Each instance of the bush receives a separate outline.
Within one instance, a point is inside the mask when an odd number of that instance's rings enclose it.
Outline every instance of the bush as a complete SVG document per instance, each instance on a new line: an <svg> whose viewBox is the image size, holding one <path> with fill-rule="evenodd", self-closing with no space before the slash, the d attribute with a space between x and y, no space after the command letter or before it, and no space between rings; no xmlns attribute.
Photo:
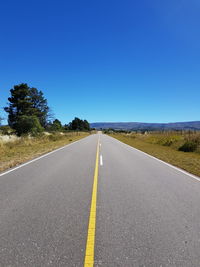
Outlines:
<svg viewBox="0 0 200 267"><path fill-rule="evenodd" d="M2 135L9 135L14 133L14 131L10 126L6 125L4 126L0 126L0 131Z"/></svg>
<svg viewBox="0 0 200 267"><path fill-rule="evenodd" d="M65 138L65 135L61 135L61 134L55 132L55 133L52 134L48 136L50 142L51 141L56 141L61 140Z"/></svg>
<svg viewBox="0 0 200 267"><path fill-rule="evenodd" d="M22 115L24 116L20 116L15 126L16 131L19 136L23 135L24 134L32 134L30 135L35 136L39 134L43 131L43 129L40 123L38 118L35 116L28 116Z"/></svg>
<svg viewBox="0 0 200 267"><path fill-rule="evenodd" d="M149 143L156 144L164 146L171 146L175 144L179 141L180 141L182 137L180 135L176 135L165 133L162 133L158 134L153 134L148 136L147 138L147 142Z"/></svg>
<svg viewBox="0 0 200 267"><path fill-rule="evenodd" d="M179 149L179 151L190 152L194 152L197 148L198 144L196 142L192 141L186 141Z"/></svg>
<svg viewBox="0 0 200 267"><path fill-rule="evenodd" d="M61 138L57 135L49 135L48 137L50 141L57 141Z"/></svg>
<svg viewBox="0 0 200 267"><path fill-rule="evenodd" d="M48 131L52 132L61 131L64 129L62 126L61 122L57 119L56 119L52 122L54 123L50 123L47 128L48 130Z"/></svg>

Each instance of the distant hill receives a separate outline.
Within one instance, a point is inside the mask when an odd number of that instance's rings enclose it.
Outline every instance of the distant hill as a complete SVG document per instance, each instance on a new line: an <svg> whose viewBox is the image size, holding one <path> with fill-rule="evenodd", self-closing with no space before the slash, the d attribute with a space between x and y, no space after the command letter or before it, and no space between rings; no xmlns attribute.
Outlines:
<svg viewBox="0 0 200 267"><path fill-rule="evenodd" d="M104 122L92 123L89 125L93 128L98 129L107 129L111 128L117 130L200 130L200 121L192 121L190 122L186 122L166 123L151 123L131 122Z"/></svg>

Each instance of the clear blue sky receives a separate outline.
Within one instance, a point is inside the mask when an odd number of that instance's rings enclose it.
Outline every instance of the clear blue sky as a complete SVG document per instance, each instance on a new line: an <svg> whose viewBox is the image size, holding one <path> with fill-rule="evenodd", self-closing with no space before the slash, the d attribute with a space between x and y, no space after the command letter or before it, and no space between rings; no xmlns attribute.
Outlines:
<svg viewBox="0 0 200 267"><path fill-rule="evenodd" d="M71 121L75 116L86 119L90 122L110 121L167 122L200 120L200 0L169 0L165 1L155 0L142 0L138 1L130 0L103 0L99 1L77 0L54 0L28 0L2 0L0 4L0 31L1 35L0 48L0 107L5 106L9 92L13 85L24 82L43 91L56 117L64 123Z"/></svg>

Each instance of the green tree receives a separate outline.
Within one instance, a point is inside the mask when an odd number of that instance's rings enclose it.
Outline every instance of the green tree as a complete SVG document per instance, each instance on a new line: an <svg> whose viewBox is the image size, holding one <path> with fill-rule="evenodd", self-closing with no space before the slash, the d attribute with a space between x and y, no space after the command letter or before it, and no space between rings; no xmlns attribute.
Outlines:
<svg viewBox="0 0 200 267"><path fill-rule="evenodd" d="M23 83L19 85L15 85L13 89L10 90L11 95L12 96L8 98L9 102L10 102L8 107L5 107L4 109L8 114L8 123L11 128L15 129L16 127L17 119L18 121L19 117L23 115L30 116L32 115L32 105L31 100L29 94L29 88L27 84Z"/></svg>
<svg viewBox="0 0 200 267"><path fill-rule="evenodd" d="M61 122L57 119L55 119L52 124L49 125L49 130L52 131L62 131L63 129Z"/></svg>
<svg viewBox="0 0 200 267"><path fill-rule="evenodd" d="M65 131L68 131L69 129L69 125L65 124L63 127Z"/></svg>
<svg viewBox="0 0 200 267"><path fill-rule="evenodd" d="M42 132L43 130L43 129L39 121L38 117L34 116L29 116L23 115L19 117L16 123L15 128L17 132L18 135L27 134L37 135L37 134Z"/></svg>
<svg viewBox="0 0 200 267"><path fill-rule="evenodd" d="M71 120L73 121L69 123L69 128L70 130L81 131L88 131L90 130L90 126L87 120L82 120L76 117L75 116L74 120Z"/></svg>
<svg viewBox="0 0 200 267"><path fill-rule="evenodd" d="M84 129L88 131L92 130L90 129L90 125L88 121L86 120L84 120Z"/></svg>
<svg viewBox="0 0 200 267"><path fill-rule="evenodd" d="M32 119L34 123L35 121L34 117L38 118L40 125L46 128L49 109L49 108L47 104L47 100L44 97L42 91L39 91L35 88L31 88L25 83L21 83L23 84L15 85L13 89L10 90L11 95L8 99L9 103L9 106L4 108L4 109L8 114L8 122L9 126L16 130L18 134L22 134L22 130L19 129L19 125L20 125L22 121L21 117L23 116L30 116L31 117L29 123ZM24 130L24 134L28 131ZM26 123L28 119L26 117ZM35 129L39 129L37 126ZM23 122L24 120L25 117L23 117Z"/></svg>
<svg viewBox="0 0 200 267"><path fill-rule="evenodd" d="M48 126L47 125L47 122L48 118L49 108L47 103L47 99L45 99L42 91L38 91L38 89L36 88L30 88L29 91L30 96L33 110L33 114L37 116L40 122L40 124L44 127Z"/></svg>

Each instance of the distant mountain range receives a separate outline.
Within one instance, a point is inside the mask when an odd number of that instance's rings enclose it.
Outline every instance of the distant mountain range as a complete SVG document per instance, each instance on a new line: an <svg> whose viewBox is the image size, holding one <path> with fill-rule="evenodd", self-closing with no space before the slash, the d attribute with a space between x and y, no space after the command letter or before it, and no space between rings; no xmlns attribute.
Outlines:
<svg viewBox="0 0 200 267"><path fill-rule="evenodd" d="M93 128L98 129L107 129L111 128L117 130L200 130L200 121L191 121L190 122L186 122L166 123L151 123L131 122L104 122L92 123L89 125Z"/></svg>

